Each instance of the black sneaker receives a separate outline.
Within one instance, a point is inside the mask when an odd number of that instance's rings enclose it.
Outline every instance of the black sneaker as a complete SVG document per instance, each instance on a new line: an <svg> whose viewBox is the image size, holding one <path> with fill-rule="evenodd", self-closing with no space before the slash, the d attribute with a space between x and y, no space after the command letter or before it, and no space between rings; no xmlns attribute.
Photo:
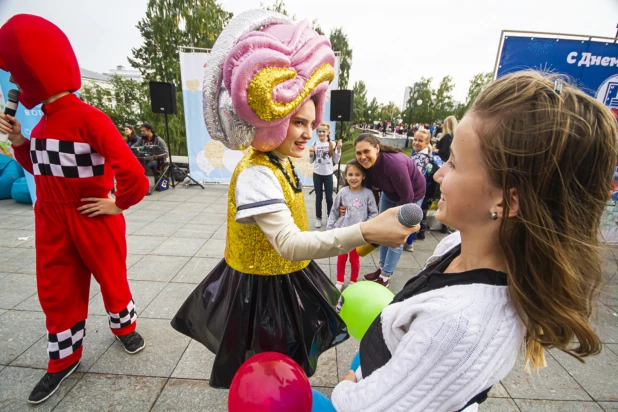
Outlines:
<svg viewBox="0 0 618 412"><path fill-rule="evenodd" d="M28 399L28 403L33 404L39 404L43 402L53 395L63 381L76 370L79 365L80 361L78 361L62 371L55 373L46 373L41 379L32 391Z"/></svg>
<svg viewBox="0 0 618 412"><path fill-rule="evenodd" d="M126 352L130 354L134 354L142 350L145 346L145 341L137 332L133 332L129 334L122 336L115 336L124 346Z"/></svg>

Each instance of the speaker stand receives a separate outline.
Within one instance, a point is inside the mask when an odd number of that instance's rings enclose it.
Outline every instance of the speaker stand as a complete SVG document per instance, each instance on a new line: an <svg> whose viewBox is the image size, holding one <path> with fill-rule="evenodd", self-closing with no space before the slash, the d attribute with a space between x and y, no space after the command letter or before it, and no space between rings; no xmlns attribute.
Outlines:
<svg viewBox="0 0 618 412"><path fill-rule="evenodd" d="M334 192L338 194L339 188L342 182L341 181L341 172L340 168L341 164L341 159L343 152L342 130L343 126L343 121L339 121L339 139L342 143L341 153L340 158L338 163L337 180L337 185Z"/></svg>
<svg viewBox="0 0 618 412"><path fill-rule="evenodd" d="M165 129L166 139L168 147L169 163L161 174L159 178L154 185L149 191L146 195L151 195L156 188L160 183L163 177L167 175L170 182L171 182L170 187L175 188L177 184L174 179L174 170L178 171L182 175L186 178L188 178L203 189L206 189L203 185L194 179L187 173L179 167L173 163L171 153L171 147L170 143L169 134L168 120L167 113L164 113L165 119Z"/></svg>

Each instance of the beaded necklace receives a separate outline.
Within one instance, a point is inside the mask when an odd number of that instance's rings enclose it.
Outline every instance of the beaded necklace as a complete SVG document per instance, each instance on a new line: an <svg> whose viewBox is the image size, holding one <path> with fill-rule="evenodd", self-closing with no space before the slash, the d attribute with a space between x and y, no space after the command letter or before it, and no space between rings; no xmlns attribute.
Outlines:
<svg viewBox="0 0 618 412"><path fill-rule="evenodd" d="M291 179L289 175L281 163L279 158L271 152L266 152L267 155L271 163L273 163L283 174L295 193L302 193L302 185L299 178L297 173L290 159L288 158L295 178L296 184L292 183Z"/></svg>

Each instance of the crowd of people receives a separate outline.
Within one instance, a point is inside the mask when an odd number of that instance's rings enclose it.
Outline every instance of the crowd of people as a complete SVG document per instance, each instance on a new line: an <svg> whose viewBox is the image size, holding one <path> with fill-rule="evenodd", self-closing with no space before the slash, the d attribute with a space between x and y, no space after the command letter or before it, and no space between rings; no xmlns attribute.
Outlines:
<svg viewBox="0 0 618 412"><path fill-rule="evenodd" d="M601 344L589 321L602 276L598 231L617 158L615 117L604 105L558 77L527 71L502 76L482 91L459 123L448 117L439 128L413 127L413 157L383 142L373 133L363 133L354 141L355 160L345 165L346 186L333 201L328 179L342 146L329 140L329 128L321 122L329 84L334 78L335 57L327 38L316 33L307 22L293 23L260 9L235 16L214 45L212 55L226 57L206 66L204 93L205 120L209 133L234 150L252 146L236 168L230 181L226 244L223 258L188 297L171 322L175 330L203 344L215 354L209 384L215 388L229 388L245 360L260 352L285 354L310 377L316 372L319 356L349 338L348 326L338 313L347 259L352 265L351 283L357 282L359 265L354 249L369 244L380 245L378 269L363 279L387 288L407 240L414 233L422 239L423 224L408 228L398 216L404 205L415 203L425 211L437 200L436 219L457 231L443 238L420 272L414 275L372 321L360 341L359 362L332 391L332 405L336 411L460 411L484 401L490 388L510 373L520 353L535 369L545 365L544 348L557 348L579 359L600 353ZM35 223L38 297L46 317L49 362L47 372L27 399L34 404L45 402L80 364L85 339L91 274L99 281L111 330L130 355L145 349L145 341L137 331L137 312L127 279L124 211L142 200L149 186L141 167L108 117L71 94L80 88L77 60L65 34L51 22L33 15L16 15L0 28L0 69L8 71L21 91L20 102L29 109L42 102L45 116L26 140L16 117L0 113L0 132L8 134L19 163L36 177ZM328 216L327 231L310 231L302 186L293 162L302 157L309 149L316 168L316 185L325 189ZM288 70L289 63L306 84L265 82L271 68ZM335 285L314 260L338 256ZM135 145L159 142L150 125L144 124ZM289 100L284 106L272 100L274 89ZM317 127L320 140L313 148L306 147ZM321 226L321 200L316 206L316 226ZM115 197L110 195L115 177L119 186ZM266 70L255 73L256 61ZM272 364L265 373L278 373ZM381 193L377 203L371 190ZM274 397L287 389L283 383Z"/></svg>

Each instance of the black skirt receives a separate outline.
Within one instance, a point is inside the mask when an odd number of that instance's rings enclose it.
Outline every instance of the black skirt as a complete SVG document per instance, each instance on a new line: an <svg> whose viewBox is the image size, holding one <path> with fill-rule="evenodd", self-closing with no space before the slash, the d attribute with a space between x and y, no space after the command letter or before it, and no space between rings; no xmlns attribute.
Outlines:
<svg viewBox="0 0 618 412"><path fill-rule="evenodd" d="M174 329L200 342L216 355L209 383L214 388L229 388L236 372L245 360L257 353L272 351L288 355L298 363L309 377L314 374L320 354L349 338L345 324L334 309L340 294L318 265L312 261L305 269L285 275L272 275L268 276L245 274L232 269L223 259L190 295L171 322Z"/></svg>

